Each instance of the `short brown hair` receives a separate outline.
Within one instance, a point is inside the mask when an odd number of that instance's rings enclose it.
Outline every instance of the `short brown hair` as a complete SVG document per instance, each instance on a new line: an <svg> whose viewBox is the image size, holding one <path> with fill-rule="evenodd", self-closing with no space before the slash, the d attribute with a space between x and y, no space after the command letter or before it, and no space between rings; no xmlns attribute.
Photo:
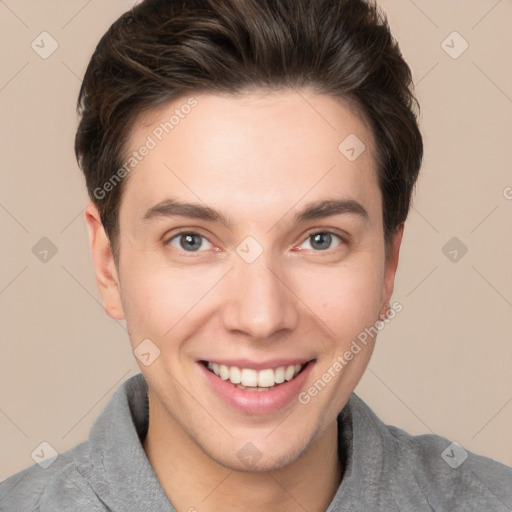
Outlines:
<svg viewBox="0 0 512 512"><path fill-rule="evenodd" d="M126 146L132 126L141 114L183 95L196 92L239 93L255 88L270 89L307 87L324 94L346 99L355 104L371 128L376 144L375 157L383 203L384 236L387 248L394 233L407 216L412 193L421 165L423 145L413 106L420 107L413 94L411 72L390 32L386 16L374 4L364 0L145 0L115 21L100 41L87 68L79 96L77 109L81 118L75 140L75 154L85 176L89 195L100 211L102 221L115 254L119 227L118 214L124 180L99 197L97 192L123 165Z"/></svg>

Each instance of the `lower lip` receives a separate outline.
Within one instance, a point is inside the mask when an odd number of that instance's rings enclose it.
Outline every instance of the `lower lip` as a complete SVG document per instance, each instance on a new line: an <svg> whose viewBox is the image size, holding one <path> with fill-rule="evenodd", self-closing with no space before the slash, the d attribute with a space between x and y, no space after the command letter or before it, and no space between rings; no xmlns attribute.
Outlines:
<svg viewBox="0 0 512 512"><path fill-rule="evenodd" d="M206 368L202 363L197 363L211 386L221 399L231 407L242 412L252 414L267 414L278 411L283 408L296 398L308 377L314 365L314 361L310 361L298 375L291 380L283 383L268 391L247 391L238 388L228 380L224 381Z"/></svg>

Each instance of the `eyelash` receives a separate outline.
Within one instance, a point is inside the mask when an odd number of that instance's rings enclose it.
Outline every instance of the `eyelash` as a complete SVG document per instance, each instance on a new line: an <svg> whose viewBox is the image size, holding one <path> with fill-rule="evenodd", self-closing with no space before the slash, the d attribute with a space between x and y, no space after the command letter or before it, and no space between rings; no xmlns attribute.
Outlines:
<svg viewBox="0 0 512 512"><path fill-rule="evenodd" d="M320 234L325 235L329 235L338 238L340 241L339 245L345 245L348 243L346 237L334 232L330 231L312 231L306 235L300 245L309 240L316 235ZM171 245L172 241L186 235L191 235L198 236L205 240L209 243L213 245L213 243L205 236L193 231L181 231L171 236L165 243L167 245ZM337 249L335 248L333 249L318 250L312 249L315 253L330 253ZM181 252L190 255L197 253L206 252L201 250L195 251L186 251L180 248ZM298 249L299 251L305 249Z"/></svg>
<svg viewBox="0 0 512 512"><path fill-rule="evenodd" d="M191 235L198 236L212 244L212 243L208 238L201 234L193 231L181 231L177 233L176 233L165 242L166 245L170 245L171 241L175 240L175 239L179 240L180 237L187 235ZM186 251L180 248L181 252L184 253L191 254L203 252L205 251Z"/></svg>
<svg viewBox="0 0 512 512"><path fill-rule="evenodd" d="M339 234L335 233L331 231L315 231L308 234L301 243L300 245L304 244L306 241L310 240L315 236L320 234L323 235L329 235L332 237L338 238L341 244L332 249L319 250L311 249L316 253L331 253L336 250L338 246L346 244L346 239ZM304 250L303 248L298 250Z"/></svg>

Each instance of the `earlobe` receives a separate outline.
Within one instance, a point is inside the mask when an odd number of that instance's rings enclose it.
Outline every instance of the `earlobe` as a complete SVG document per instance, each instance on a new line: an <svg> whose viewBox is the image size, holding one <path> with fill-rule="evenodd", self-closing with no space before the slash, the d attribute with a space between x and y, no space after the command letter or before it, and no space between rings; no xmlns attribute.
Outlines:
<svg viewBox="0 0 512 512"><path fill-rule="evenodd" d="M105 311L110 317L119 320L124 320L124 313L121 300L120 287L118 274L111 246L102 224L99 212L95 204L91 203L85 208L85 219L88 227L90 240L90 246L98 289L102 297Z"/></svg>
<svg viewBox="0 0 512 512"><path fill-rule="evenodd" d="M399 253L404 230L404 223L402 223L395 232L385 261L384 280L381 314L387 315L392 294L393 293L395 277L399 259Z"/></svg>

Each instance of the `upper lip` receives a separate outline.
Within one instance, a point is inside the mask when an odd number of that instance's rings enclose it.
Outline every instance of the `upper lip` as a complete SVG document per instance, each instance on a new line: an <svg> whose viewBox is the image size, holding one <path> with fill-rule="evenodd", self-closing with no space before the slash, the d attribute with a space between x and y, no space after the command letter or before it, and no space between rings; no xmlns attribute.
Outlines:
<svg viewBox="0 0 512 512"><path fill-rule="evenodd" d="M234 366L241 369L253 369L257 371L267 369L275 369L281 367L294 366L299 364L304 365L314 359L298 358L281 358L258 362L253 360L243 359L220 359L214 358L212 359L204 359L200 362L205 362L216 363L220 365L224 365L229 367Z"/></svg>

